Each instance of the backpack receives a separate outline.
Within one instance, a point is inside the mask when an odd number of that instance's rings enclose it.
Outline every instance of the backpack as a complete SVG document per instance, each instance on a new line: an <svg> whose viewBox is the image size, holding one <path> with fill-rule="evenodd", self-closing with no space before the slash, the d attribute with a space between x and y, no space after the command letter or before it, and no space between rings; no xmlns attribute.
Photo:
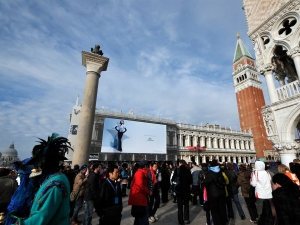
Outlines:
<svg viewBox="0 0 300 225"><path fill-rule="evenodd" d="M215 184L218 189L224 189L226 185L225 179L224 178L222 174L223 173L217 173L217 176L213 179L213 183Z"/></svg>

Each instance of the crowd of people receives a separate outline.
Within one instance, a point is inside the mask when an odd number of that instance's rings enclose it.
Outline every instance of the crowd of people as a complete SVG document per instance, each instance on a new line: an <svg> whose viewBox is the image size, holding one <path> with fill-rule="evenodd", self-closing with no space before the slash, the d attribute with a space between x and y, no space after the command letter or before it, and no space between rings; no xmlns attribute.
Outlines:
<svg viewBox="0 0 300 225"><path fill-rule="evenodd" d="M60 137L55 133L46 140L40 139L40 143L33 148L32 157L15 163L17 173L6 168L0 168L0 224L52 224L91 225L93 217L97 216L101 225L121 225L124 197L128 196L128 204L131 208L131 214L134 218L134 225L146 225L159 221L159 215L164 214L162 204L169 202L169 197L173 195L173 203L177 204L177 217L179 225L190 224L189 204L201 205L206 214L206 225L226 225L235 216L243 220L247 219L239 198L239 190L243 196L252 224L271 225L277 224L284 225L300 224L300 208L299 191L300 161L296 160L290 165L277 165L273 163L267 164L261 161L257 161L252 165L245 164L221 163L216 160L198 165L194 162L190 163L180 159L175 165L169 162L160 163L143 160L131 166L124 162L120 167L114 164L102 165L96 162L88 165L75 165L73 169L69 166L61 166L60 163L65 159L64 155L70 146L66 138ZM238 215L234 215L233 205L235 205ZM79 218L79 212L83 210L83 217ZM18 173L20 178L17 183Z"/></svg>

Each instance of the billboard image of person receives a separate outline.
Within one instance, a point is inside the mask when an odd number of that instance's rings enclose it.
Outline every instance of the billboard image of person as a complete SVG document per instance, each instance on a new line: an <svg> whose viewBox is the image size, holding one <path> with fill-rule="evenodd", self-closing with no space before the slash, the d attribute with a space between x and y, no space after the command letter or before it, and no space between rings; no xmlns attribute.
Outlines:
<svg viewBox="0 0 300 225"><path fill-rule="evenodd" d="M117 150L121 152L122 152L122 139L123 135L127 130L124 124L124 120L121 120L119 125L115 126L116 131L117 129L118 135L118 143Z"/></svg>
<svg viewBox="0 0 300 225"><path fill-rule="evenodd" d="M133 121L129 120L124 121L124 120L109 118L105 118L104 122L103 131L101 151L103 153L145 153L162 154L166 154L166 125Z"/></svg>

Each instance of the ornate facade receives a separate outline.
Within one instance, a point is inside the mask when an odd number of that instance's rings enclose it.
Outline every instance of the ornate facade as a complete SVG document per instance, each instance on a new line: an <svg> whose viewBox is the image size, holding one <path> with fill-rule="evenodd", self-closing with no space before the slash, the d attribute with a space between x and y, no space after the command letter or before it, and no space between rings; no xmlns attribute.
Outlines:
<svg viewBox="0 0 300 225"><path fill-rule="evenodd" d="M113 112L109 110L96 110L95 114L90 153L90 160L111 161L138 161L143 158L150 160L163 161L175 161L178 159L184 159L188 161L194 160L198 163L208 162L215 158L220 160L222 162L250 163L251 159L255 157L256 153L254 147L253 137L252 133L239 131L234 131L229 128L208 124L204 126L193 125L178 123L176 121L166 119L134 114L133 109L129 113ZM133 154L125 153L117 154L101 153L101 146L103 125L105 117L114 118L166 125L166 144L167 154ZM71 117L71 123L68 138L71 143L71 147L75 145L77 137L78 120L81 110L81 106L78 105L78 98L73 109ZM199 145L207 150L201 151L194 151L188 150L187 146L199 146ZM67 157L71 161L73 156L72 152L69 152Z"/></svg>
<svg viewBox="0 0 300 225"><path fill-rule="evenodd" d="M272 143L274 148L280 154L282 163L288 165L295 157L299 150L299 138L297 135L297 126L300 120L300 90L299 86L300 64L300 0L264 0L260 1L254 0L244 0L244 8L249 29L248 34L253 42L256 58L256 64L259 71L265 78L270 99L270 104L262 108L262 113L265 127L268 138ZM275 86L275 79L277 82Z"/></svg>
<svg viewBox="0 0 300 225"><path fill-rule="evenodd" d="M8 149L4 151L2 155L1 154L0 152L0 165L1 167L1 163L3 167L7 167L11 168L13 167L12 164L14 162L19 161L18 154L17 150L15 149L14 148L14 143L12 143Z"/></svg>

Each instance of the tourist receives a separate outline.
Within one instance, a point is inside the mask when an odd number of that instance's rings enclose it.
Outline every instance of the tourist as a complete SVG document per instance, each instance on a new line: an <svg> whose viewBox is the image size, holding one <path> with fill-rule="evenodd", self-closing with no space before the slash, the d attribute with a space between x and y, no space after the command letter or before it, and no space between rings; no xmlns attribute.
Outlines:
<svg viewBox="0 0 300 225"><path fill-rule="evenodd" d="M75 196L75 199L73 205L74 209L73 210L73 214L71 218L71 224L73 225L77 225L82 222L78 220L78 214L81 209L82 209L83 205L83 200L85 189L85 185L88 179L88 177L85 177L85 174L87 170L87 165L84 165L80 167L79 172L76 176L74 182L73 192Z"/></svg>
<svg viewBox="0 0 300 225"><path fill-rule="evenodd" d="M273 194L273 199L264 200L262 213L258 221L258 225L272 225L276 224L281 225L300 225L300 217L299 190L298 186L295 184L286 176L283 174L279 173L274 175L272 179L273 189L272 196ZM275 212L277 217L277 224L274 220L273 212ZM273 210L272 209L272 205L274 205Z"/></svg>
<svg viewBox="0 0 300 225"><path fill-rule="evenodd" d="M206 163L202 163L200 167L198 167L202 170L200 170L198 178L200 182L200 191L199 195L200 203L201 206L204 206L204 200L203 198L204 194L203 196L204 192L204 187L202 183L204 179L204 175L208 172L208 168Z"/></svg>
<svg viewBox="0 0 300 225"><path fill-rule="evenodd" d="M19 218L18 224L54 224L69 225L70 223L69 217L70 209L70 204L69 200L70 192L69 183L67 177L63 174L59 172L59 162L67 159L64 155L70 147L69 144L68 139L58 136L58 134L53 133L51 137L48 137L47 141L40 139L40 144L35 146L32 151L32 158L26 163L30 165L33 164L34 168L29 177L33 179L34 185L38 190L33 200L30 212L30 217L24 220Z"/></svg>
<svg viewBox="0 0 300 225"><path fill-rule="evenodd" d="M225 170L225 173L229 180L229 185L227 185L227 187L229 198L233 200L236 206L238 212L242 220L245 220L246 218L240 203L238 196L239 190L238 192L239 185L237 185L237 179L238 177L236 172L232 163L227 163L227 170Z"/></svg>
<svg viewBox="0 0 300 225"><path fill-rule="evenodd" d="M178 170L175 170L172 180L173 182L178 176L179 180L179 186L176 190L177 201L178 211L178 221L180 225L187 224L191 223L190 222L189 217L189 200L193 181L192 176L190 172L186 167L186 163L183 159L179 161L179 166Z"/></svg>
<svg viewBox="0 0 300 225"><path fill-rule="evenodd" d="M291 167L291 171L296 174L297 177L300 178L300 160L298 159L294 159L293 162L293 166L289 166Z"/></svg>
<svg viewBox="0 0 300 225"><path fill-rule="evenodd" d="M149 217L149 222L153 222L152 223L160 219L158 217L156 214L156 212L160 204L159 186L158 179L157 167L157 163L152 163L148 172L148 179L149 183L148 186L150 191L152 191L152 195L150 196L149 197L148 211Z"/></svg>
<svg viewBox="0 0 300 225"><path fill-rule="evenodd" d="M192 185L192 201L193 205L197 205L197 196L200 196L200 182L199 177L198 179L201 170L194 161L193 163L192 161L192 166L191 173L193 182Z"/></svg>
<svg viewBox="0 0 300 225"><path fill-rule="evenodd" d="M100 217L100 224L103 225L120 225L121 221L123 206L122 200L122 196L120 184L121 183L117 182L118 176L118 167L115 165L109 165L107 170L108 174L108 179L101 185L100 192L100 196L98 201L95 206L97 215Z"/></svg>
<svg viewBox="0 0 300 225"><path fill-rule="evenodd" d="M244 198L250 217L250 222L256 223L258 218L257 211L255 203L255 196L251 196L253 197L251 199L249 193L251 187L250 183L251 171L249 168L248 170L244 164L241 164L239 167L239 171L238 175L237 182L241 188L242 195Z"/></svg>
<svg viewBox="0 0 300 225"><path fill-rule="evenodd" d="M286 165L282 164L278 166L278 172L284 174L290 178L291 180L292 181L299 186L300 186L300 183L298 177L297 178L296 174L292 173L288 167Z"/></svg>
<svg viewBox="0 0 300 225"><path fill-rule="evenodd" d="M148 175L147 177L149 164L147 160L141 160L138 170L136 171L132 180L132 182L128 201L128 205L132 205L131 214L135 218L134 223L134 225L149 225L148 212L147 205L148 207L148 198L149 194L151 197L152 193L148 188Z"/></svg>
<svg viewBox="0 0 300 225"><path fill-rule="evenodd" d="M131 183L133 176L134 171L133 173L133 167L131 166L129 166L128 173L129 178L128 179L127 189L130 189Z"/></svg>
<svg viewBox="0 0 300 225"><path fill-rule="evenodd" d="M128 180L129 176L127 170L127 169L124 165L122 168L121 177L122 191L122 195L123 197L127 196L126 191Z"/></svg>
<svg viewBox="0 0 300 225"><path fill-rule="evenodd" d="M173 203L177 203L177 198L176 193L174 189L174 188L176 184L176 182L174 181L172 181L174 174L175 170L178 170L178 166L174 168L176 169L174 170L173 170L170 176L170 181L171 189L170 187L171 193L171 194L173 197Z"/></svg>
<svg viewBox="0 0 300 225"><path fill-rule="evenodd" d="M162 203L167 203L168 201L168 194L170 187L170 174L168 168L166 167L166 163L164 162L161 167L161 171L160 169L161 175L161 179L160 184L162 196L161 195L162 201Z"/></svg>
<svg viewBox="0 0 300 225"><path fill-rule="evenodd" d="M211 164L210 165L209 170L205 176L203 183L204 187L206 187L209 204L214 224L215 225L225 225L227 222L226 210L225 199L226 194L225 189L225 180L218 164L217 160L212 160Z"/></svg>
<svg viewBox="0 0 300 225"><path fill-rule="evenodd" d="M91 225L92 216L94 207L94 202L98 202L99 196L98 198L99 186L99 176L100 168L101 170L100 164L96 163L94 165L93 163L92 171L89 172L88 179L86 183L86 187L84 195L85 206L84 217L84 225Z"/></svg>
<svg viewBox="0 0 300 225"><path fill-rule="evenodd" d="M256 161L255 163L254 170L251 175L250 183L254 188L255 186L256 205L258 216L258 217L261 215L262 211L263 201L266 199L271 199L272 197L271 177L270 174L265 171L265 163L260 161Z"/></svg>
<svg viewBox="0 0 300 225"><path fill-rule="evenodd" d="M10 203L12 197L17 188L18 187L16 182L8 176L11 171L10 169L2 168L0 168L0 213L2 213L6 214L7 212L7 208Z"/></svg>

